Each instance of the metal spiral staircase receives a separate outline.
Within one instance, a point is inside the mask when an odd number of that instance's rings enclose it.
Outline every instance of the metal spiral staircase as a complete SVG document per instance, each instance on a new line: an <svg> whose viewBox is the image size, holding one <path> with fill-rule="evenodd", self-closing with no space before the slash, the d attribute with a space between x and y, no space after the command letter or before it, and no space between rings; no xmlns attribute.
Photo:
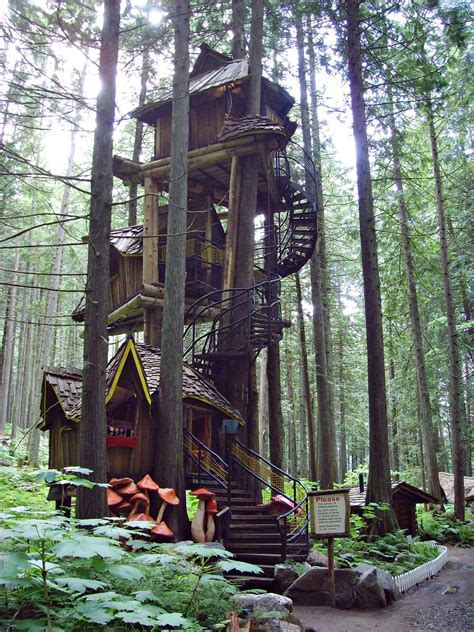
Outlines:
<svg viewBox="0 0 474 632"><path fill-rule="evenodd" d="M295 167L315 191L315 171L311 159L306 155L303 162L282 152L277 152L275 158L275 175L278 193L283 211L275 215L275 232L273 242L277 252L276 273L272 273L256 267L253 286L249 288L233 288L213 291L201 297L191 306L186 315L186 321L190 323L185 332L185 348L184 357L206 378L214 382L216 361L223 356L231 357L246 355L253 359L262 349L281 339L284 327L289 325L281 318L280 301L280 287L281 279L300 270L310 259L316 246L317 230L317 207L316 198L291 179L291 164ZM266 238L255 246L257 259L264 259L267 252ZM209 325L203 326L202 322L209 321L208 314L216 314Z"/></svg>

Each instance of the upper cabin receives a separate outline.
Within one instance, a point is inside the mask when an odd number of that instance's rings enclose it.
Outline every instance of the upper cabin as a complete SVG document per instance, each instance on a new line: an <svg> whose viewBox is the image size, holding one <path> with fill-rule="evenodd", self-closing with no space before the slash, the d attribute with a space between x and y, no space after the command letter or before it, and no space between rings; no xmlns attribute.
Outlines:
<svg viewBox="0 0 474 632"><path fill-rule="evenodd" d="M249 75L249 63L247 59L234 60L202 43L201 51L190 75L189 93L190 97L190 109L189 150L191 151L217 143L226 137L225 125L229 119L240 119L245 116L245 101ZM147 104L133 111L131 115L143 122L155 126L155 160L170 156L171 141L172 88L157 101ZM261 116L275 123L285 131L290 138L297 126L288 119L288 114L295 101L283 88L266 78L262 78Z"/></svg>

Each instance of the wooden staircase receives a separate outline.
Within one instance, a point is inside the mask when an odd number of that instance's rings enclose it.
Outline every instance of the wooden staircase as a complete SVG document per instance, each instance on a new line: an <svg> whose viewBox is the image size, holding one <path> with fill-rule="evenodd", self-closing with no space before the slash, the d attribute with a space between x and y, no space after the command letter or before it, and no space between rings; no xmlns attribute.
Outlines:
<svg viewBox="0 0 474 632"><path fill-rule="evenodd" d="M273 494L281 494L282 490L274 486L277 472L281 480L286 477L287 488L291 477L237 442L239 447L233 455L233 466L229 468L232 473L230 483L223 480L221 466L223 462L219 457L219 476L212 472L212 465L209 456L203 458L197 472L189 473L187 477L187 486L192 489L203 487L215 492L219 511L229 506L230 511L225 514L226 520L225 524L221 524L223 542L226 548L234 554L237 560L258 565L263 569L263 575L258 575L232 572L228 577L242 581L247 588L256 587L272 590L275 565L283 561L305 561L309 548L307 526L307 503L305 493L298 504L299 508L293 517L269 515L259 506L260 502L245 484L245 480L254 486L257 479L263 491L262 496L266 503ZM250 454L252 461L246 460L245 472L236 466L243 463L242 453ZM305 491L304 486L294 478L292 484L296 490L296 483ZM296 530L294 520L298 514L300 523ZM273 487L262 487L272 479ZM251 467L259 470L259 474L252 473ZM255 467L258 461L259 467Z"/></svg>

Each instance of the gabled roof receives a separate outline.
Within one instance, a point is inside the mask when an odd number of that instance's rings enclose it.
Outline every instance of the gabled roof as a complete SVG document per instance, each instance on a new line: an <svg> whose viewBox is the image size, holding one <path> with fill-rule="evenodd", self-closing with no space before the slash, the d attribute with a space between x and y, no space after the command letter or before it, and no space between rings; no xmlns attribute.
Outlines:
<svg viewBox="0 0 474 632"><path fill-rule="evenodd" d="M189 85L189 97L196 95L212 88L223 86L247 79L249 74L249 68L247 59L229 61L224 65L202 74L200 74L191 79ZM149 124L154 123L161 108L171 102L173 93L171 88L163 93L157 101L147 104L136 109L131 112L131 116Z"/></svg>
<svg viewBox="0 0 474 632"><path fill-rule="evenodd" d="M82 370L75 368L45 366L44 369L44 380L52 389L67 419L74 419L77 402L81 400L82 392ZM41 408L42 416L46 412L44 408L45 404L45 395L43 386L42 393Z"/></svg>
<svg viewBox="0 0 474 632"><path fill-rule="evenodd" d="M249 77L249 64L247 59L233 60L229 57L212 49L205 44L201 46L201 52L190 75L189 92L190 98L213 88L226 86L247 81ZM281 118L285 118L291 108L296 101L284 88L263 76L262 81L262 93L266 101ZM162 93L157 101L146 104L132 111L131 116L149 124L153 124L163 109L170 106L172 99L172 86Z"/></svg>
<svg viewBox="0 0 474 632"><path fill-rule="evenodd" d="M133 360L145 397L149 403L158 396L160 380L160 367L161 357L160 350L144 344L136 342L130 338L124 342L115 355L109 362L107 368L107 391L106 402L110 401L119 382L120 377L129 357ZM82 390L82 371L73 368L69 369L50 367L44 367L44 380L50 384L67 419L79 421L80 417ZM242 416L214 386L208 382L192 367L183 362L183 399L194 399L202 402L220 411L229 417L235 418L244 423ZM42 414L45 415L44 403L42 398ZM43 429L45 426L45 419L43 419Z"/></svg>
<svg viewBox="0 0 474 632"><path fill-rule="evenodd" d="M409 497L416 503L422 503L437 504L438 500L433 496L427 492L403 481L391 483L392 496L399 493ZM360 487L352 487L349 492L350 506L354 508L362 507L366 505L366 490L360 492Z"/></svg>

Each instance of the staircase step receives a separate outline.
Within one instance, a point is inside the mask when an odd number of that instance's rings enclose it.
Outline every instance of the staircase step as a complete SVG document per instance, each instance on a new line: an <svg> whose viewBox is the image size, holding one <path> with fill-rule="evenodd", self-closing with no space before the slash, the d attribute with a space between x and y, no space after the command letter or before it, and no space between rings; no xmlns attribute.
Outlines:
<svg viewBox="0 0 474 632"><path fill-rule="evenodd" d="M265 532L259 531L258 533L245 530L236 530L232 524L231 524L226 541L227 544L233 543L250 542L255 542L256 544L260 542L271 543L276 542L281 543L281 535L277 530Z"/></svg>

